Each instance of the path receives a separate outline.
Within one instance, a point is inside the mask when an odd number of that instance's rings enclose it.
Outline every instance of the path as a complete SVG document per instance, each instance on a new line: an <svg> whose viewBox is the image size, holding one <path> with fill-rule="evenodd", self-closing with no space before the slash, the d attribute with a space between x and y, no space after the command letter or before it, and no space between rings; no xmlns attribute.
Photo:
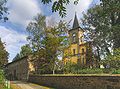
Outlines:
<svg viewBox="0 0 120 89"><path fill-rule="evenodd" d="M14 86L15 85L21 89L53 89L51 88L50 88L42 86L35 84L25 82L17 81L13 81L11 82Z"/></svg>

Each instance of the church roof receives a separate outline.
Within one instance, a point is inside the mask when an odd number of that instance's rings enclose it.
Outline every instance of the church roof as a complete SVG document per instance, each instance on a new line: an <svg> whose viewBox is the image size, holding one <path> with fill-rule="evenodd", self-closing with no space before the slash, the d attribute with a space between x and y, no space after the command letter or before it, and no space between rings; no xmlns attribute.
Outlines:
<svg viewBox="0 0 120 89"><path fill-rule="evenodd" d="M72 29L75 29L80 27L79 24L76 13L75 14L73 25Z"/></svg>

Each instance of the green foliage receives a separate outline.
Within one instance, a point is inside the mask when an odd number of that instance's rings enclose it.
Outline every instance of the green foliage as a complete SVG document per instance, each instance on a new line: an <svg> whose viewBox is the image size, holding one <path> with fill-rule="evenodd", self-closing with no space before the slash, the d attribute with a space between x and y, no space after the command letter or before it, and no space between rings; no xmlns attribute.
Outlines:
<svg viewBox="0 0 120 89"><path fill-rule="evenodd" d="M109 65L111 69L112 68L119 69L120 67L120 48L116 49L115 48L113 54L108 55L104 61L103 62L104 65Z"/></svg>
<svg viewBox="0 0 120 89"><path fill-rule="evenodd" d="M8 89L5 85L5 78L3 70L0 69L0 89ZM9 89L11 89L10 87Z"/></svg>
<svg viewBox="0 0 120 89"><path fill-rule="evenodd" d="M103 9L104 14L102 15L105 17L109 17L109 20L108 18L109 22L110 26L111 24L111 29L110 30L113 34L111 36L112 39L110 40L113 40L113 45L114 43L113 47L115 48L119 48L120 46L120 41L119 43L120 37L120 29L119 31L120 25L120 1L118 0L100 0L102 1L101 5Z"/></svg>
<svg viewBox="0 0 120 89"><path fill-rule="evenodd" d="M52 10L52 12L57 12L58 11L60 16L63 17L67 16L66 15L66 5L67 5L71 2L73 1L69 0L55 0L57 1L53 1ZM42 4L48 4L52 2L52 0L42 0L40 1L44 3ZM77 4L79 0L74 0L74 4Z"/></svg>
<svg viewBox="0 0 120 89"><path fill-rule="evenodd" d="M65 34L66 34L66 29L67 29L65 24L61 21L60 21L58 25L49 27L46 27L46 20L45 16L39 15L35 18L35 21L30 23L27 28L27 30L29 34L28 41L29 41L29 45L31 45L32 50L34 53L34 57L36 57L36 59L40 62L36 62L37 64L35 65L40 65L38 69L42 70L40 68L44 69L44 67L46 71L46 68L50 69L54 71L55 71L55 64L56 66L55 62L58 60L58 56L61 55L62 55L63 50L65 43L64 45L64 40L65 42L67 38ZM48 65L49 67L49 68L47 67ZM41 62L43 63L40 63Z"/></svg>
<svg viewBox="0 0 120 89"><path fill-rule="evenodd" d="M1 84L4 80L4 75L2 70L0 70L0 82Z"/></svg>
<svg viewBox="0 0 120 89"><path fill-rule="evenodd" d="M8 60L8 55L9 55L4 46L6 44L2 43L1 38L0 40L0 67L5 66L3 65L7 64Z"/></svg>
<svg viewBox="0 0 120 89"><path fill-rule="evenodd" d="M18 52L15 57L14 56L13 61L19 60L21 58Z"/></svg>
<svg viewBox="0 0 120 89"><path fill-rule="evenodd" d="M111 73L114 74L120 74L120 69L116 70L115 70Z"/></svg>
<svg viewBox="0 0 120 89"><path fill-rule="evenodd" d="M4 19L3 20L5 21L9 19L5 16L5 13L6 15L8 10L7 7L5 5L7 1L8 0L0 0L0 20Z"/></svg>
<svg viewBox="0 0 120 89"><path fill-rule="evenodd" d="M80 69L77 71L75 71L75 73L80 74L102 74L103 72L103 70L101 69L96 69L92 68L94 69L90 68L92 69L88 68L90 69Z"/></svg>
<svg viewBox="0 0 120 89"><path fill-rule="evenodd" d="M21 47L20 56L21 57L27 56L31 54L32 53L32 49L30 48L29 44L27 44Z"/></svg>
<svg viewBox="0 0 120 89"><path fill-rule="evenodd" d="M34 18L35 22L30 22L28 26L27 27L27 31L29 34L29 36L27 38L30 44L33 51L37 51L41 49L43 45L42 44L43 39L45 36L46 23L45 18L46 20L46 17L39 14L36 18L35 16L35 20Z"/></svg>
<svg viewBox="0 0 120 89"><path fill-rule="evenodd" d="M21 49L20 53L17 53L15 57L14 56L13 61L19 60L19 59L23 57L28 56L32 53L32 50L30 46L28 45L30 44L25 44L27 45L23 45L21 48Z"/></svg>
<svg viewBox="0 0 120 89"><path fill-rule="evenodd" d="M103 69L95 68L89 68L82 66L80 66L80 65L69 62L65 65L64 66L64 73L67 74L99 74L103 73Z"/></svg>
<svg viewBox="0 0 120 89"><path fill-rule="evenodd" d="M87 35L89 40L91 40L93 43L93 45L96 50L94 53L95 53L95 58L99 60L102 59L99 57L104 56L111 54L111 50L108 48L119 48L120 46L119 39L120 41L120 29L119 31L120 25L120 1L118 0L100 0L102 1L100 5L97 5L89 9L85 15L84 13L84 18L82 20L83 25L86 30Z"/></svg>
<svg viewBox="0 0 120 89"><path fill-rule="evenodd" d="M119 69L111 68L88 68L84 66L80 66L80 65L69 62L65 65L64 64L63 73L68 74L119 74L120 70Z"/></svg>
<svg viewBox="0 0 120 89"><path fill-rule="evenodd" d="M84 26L87 32L86 32L90 40L93 41L93 46L95 47L96 51L94 55L95 55L95 59L96 57L99 61L100 60L100 56L103 55L107 54L105 53L110 53L110 50L107 48L111 47L111 40L109 40L110 36L109 31L110 28L109 27L108 21L107 23L108 18L106 17L107 18L102 17L103 11L101 6L98 5L94 7L89 9L87 13L88 14L84 14L84 18L82 20Z"/></svg>

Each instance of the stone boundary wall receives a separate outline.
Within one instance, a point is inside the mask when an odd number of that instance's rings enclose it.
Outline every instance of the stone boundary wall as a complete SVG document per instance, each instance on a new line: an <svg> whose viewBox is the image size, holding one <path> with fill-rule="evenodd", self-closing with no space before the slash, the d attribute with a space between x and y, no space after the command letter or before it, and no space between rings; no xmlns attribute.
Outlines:
<svg viewBox="0 0 120 89"><path fill-rule="evenodd" d="M53 87L56 89L120 89L120 76L115 76L117 75L113 76L112 75L108 76L100 76L102 75L98 76L93 75L87 76L83 76L85 75L81 76L80 75L78 76L79 75L69 76L59 76L61 75L57 76L56 75L50 76L52 75L48 76L50 75L45 76L35 75L30 75L29 78L29 82L30 82L46 86Z"/></svg>

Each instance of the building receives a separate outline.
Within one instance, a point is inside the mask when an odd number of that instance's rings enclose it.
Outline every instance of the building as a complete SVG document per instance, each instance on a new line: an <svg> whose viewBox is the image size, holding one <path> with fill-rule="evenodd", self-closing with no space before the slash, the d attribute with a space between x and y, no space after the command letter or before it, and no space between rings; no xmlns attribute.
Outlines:
<svg viewBox="0 0 120 89"><path fill-rule="evenodd" d="M91 42L85 42L84 39L85 39L84 36L85 31L79 26L78 20L76 14L75 15L72 29L71 30L70 29L68 33L69 35L70 43L69 47L65 48L64 53L64 55L63 60L65 65L68 61L69 61L73 63L78 63L76 64L91 66L92 64L92 51Z"/></svg>
<svg viewBox="0 0 120 89"><path fill-rule="evenodd" d="M29 74L30 73L34 71L35 71L35 69L30 57L31 56L27 56L23 57L17 60L13 61L12 62L7 64L6 66L5 64L5 70L4 68L7 79L12 80L21 80L25 81L28 80Z"/></svg>

